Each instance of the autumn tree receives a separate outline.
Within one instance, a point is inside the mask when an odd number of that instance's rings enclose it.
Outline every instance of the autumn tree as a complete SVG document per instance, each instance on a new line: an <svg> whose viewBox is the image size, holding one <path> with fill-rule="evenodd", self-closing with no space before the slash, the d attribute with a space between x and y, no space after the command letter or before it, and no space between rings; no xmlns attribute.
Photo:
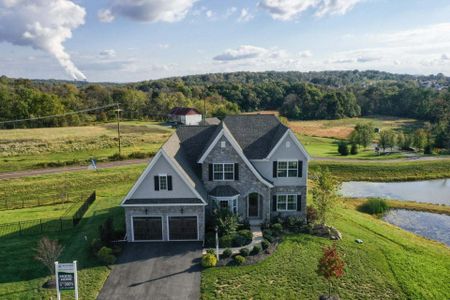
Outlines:
<svg viewBox="0 0 450 300"><path fill-rule="evenodd" d="M324 247L323 250L323 254L318 263L317 271L316 271L319 276L323 276L328 282L329 286L328 297L329 300L331 298L331 294L332 284L333 279L337 279L344 275L345 269L344 271L345 263L338 252L336 246L336 242L332 246Z"/></svg>

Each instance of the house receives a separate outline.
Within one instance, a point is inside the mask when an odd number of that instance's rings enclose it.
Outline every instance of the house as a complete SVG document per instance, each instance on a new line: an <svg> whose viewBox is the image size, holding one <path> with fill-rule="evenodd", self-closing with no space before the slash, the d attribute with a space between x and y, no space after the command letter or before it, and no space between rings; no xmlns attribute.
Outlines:
<svg viewBox="0 0 450 300"><path fill-rule="evenodd" d="M143 241L204 240L205 230L205 219L208 211L215 207L227 208L241 218L257 224L274 216L293 216L306 217L307 180L309 155L291 130L280 122L275 115L238 115L227 117L218 125L181 126L176 131L159 150L121 203L125 211L127 241Z"/></svg>
<svg viewBox="0 0 450 300"><path fill-rule="evenodd" d="M177 122L178 124L189 125L198 125L202 120L202 115L199 111L194 108L182 107L176 107L172 109L168 115L171 121Z"/></svg>

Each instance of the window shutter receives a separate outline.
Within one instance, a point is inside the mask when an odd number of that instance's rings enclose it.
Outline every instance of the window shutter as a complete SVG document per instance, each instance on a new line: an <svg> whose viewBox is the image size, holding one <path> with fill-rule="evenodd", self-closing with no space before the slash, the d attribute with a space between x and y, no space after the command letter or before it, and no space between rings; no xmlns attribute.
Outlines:
<svg viewBox="0 0 450 300"><path fill-rule="evenodd" d="M167 176L167 183L168 189L169 191L173 189L172 184L172 176Z"/></svg>
<svg viewBox="0 0 450 300"><path fill-rule="evenodd" d="M208 167L209 171L208 169L209 175L209 181L212 181L213 179L213 164L209 164Z"/></svg>
<svg viewBox="0 0 450 300"><path fill-rule="evenodd" d="M234 178L235 180L239 180L239 165L240 164L236 163L234 165Z"/></svg>
<svg viewBox="0 0 450 300"><path fill-rule="evenodd" d="M302 177L303 169L303 161L300 161L299 159L298 164L298 177Z"/></svg>
<svg viewBox="0 0 450 300"><path fill-rule="evenodd" d="M275 195L273 195L273 197L272 201L273 199L272 203L273 201L272 206L272 211L276 211L277 209L277 196Z"/></svg>
<svg viewBox="0 0 450 300"><path fill-rule="evenodd" d="M302 209L301 204L301 200L302 196L301 195L297 195L297 211L301 211Z"/></svg>
<svg viewBox="0 0 450 300"><path fill-rule="evenodd" d="M277 176L277 161L273 161L273 178L276 178Z"/></svg>
<svg viewBox="0 0 450 300"><path fill-rule="evenodd" d="M159 191L159 176L154 176L154 185L155 191Z"/></svg>

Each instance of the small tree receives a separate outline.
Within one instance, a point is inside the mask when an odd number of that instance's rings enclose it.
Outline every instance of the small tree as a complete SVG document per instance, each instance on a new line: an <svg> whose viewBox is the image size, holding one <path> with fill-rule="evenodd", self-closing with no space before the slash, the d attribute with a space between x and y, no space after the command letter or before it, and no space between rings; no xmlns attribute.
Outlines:
<svg viewBox="0 0 450 300"><path fill-rule="evenodd" d="M353 143L352 142L351 147L350 154L353 155L359 154L358 153L358 148L357 144Z"/></svg>
<svg viewBox="0 0 450 300"><path fill-rule="evenodd" d="M365 148L371 143L374 137L375 131L375 130L374 126L370 123L364 124L360 123L355 126L355 130L351 133L350 138L351 143L355 143L361 145Z"/></svg>
<svg viewBox="0 0 450 300"><path fill-rule="evenodd" d="M385 130L380 133L379 146L385 151L386 148L390 148L392 149L395 145L396 137L395 133L391 130Z"/></svg>
<svg viewBox="0 0 450 300"><path fill-rule="evenodd" d="M318 221L323 225L325 224L330 214L335 206L338 195L340 184L331 174L327 168L323 170L319 168L314 177L315 181L312 189L313 201L317 210Z"/></svg>
<svg viewBox="0 0 450 300"><path fill-rule="evenodd" d="M344 275L345 269L344 271L345 263L338 253L335 242L332 246L326 247L323 248L323 255L320 259L318 263L317 274L324 277L328 281L329 285L328 298L330 298L331 294L332 284L332 280L339 278Z"/></svg>
<svg viewBox="0 0 450 300"><path fill-rule="evenodd" d="M340 141L338 144L338 152L343 156L347 156L349 153L348 146L346 142L344 141Z"/></svg>
<svg viewBox="0 0 450 300"><path fill-rule="evenodd" d="M414 135L413 142L414 147L416 147L419 151L424 148L427 142L427 135L426 131L422 129L417 129L419 130L416 130Z"/></svg>
<svg viewBox="0 0 450 300"><path fill-rule="evenodd" d="M44 237L39 240L37 248L35 249L36 251L35 259L41 262L45 266L49 269L51 275L55 275L55 263L61 254L64 248L63 246L59 244L57 240L51 240L47 237Z"/></svg>

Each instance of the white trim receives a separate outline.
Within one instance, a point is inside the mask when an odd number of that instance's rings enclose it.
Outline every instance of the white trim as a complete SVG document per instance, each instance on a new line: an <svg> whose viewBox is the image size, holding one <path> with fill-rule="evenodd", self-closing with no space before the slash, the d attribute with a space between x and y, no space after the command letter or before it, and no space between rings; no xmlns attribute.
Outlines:
<svg viewBox="0 0 450 300"><path fill-rule="evenodd" d="M219 206L220 208L220 202L223 201L227 201L228 203L228 209L233 213L237 215L239 214L239 195L241 194L238 194L234 196L223 196L219 197L215 196L208 196L217 203ZM236 212L233 211L233 201L236 201ZM231 202L231 206L230 204Z"/></svg>
<svg viewBox="0 0 450 300"><path fill-rule="evenodd" d="M176 241L174 242L183 241L199 241L199 220L198 215L191 215L173 214L168 214L166 215L167 227L167 241ZM170 237L170 225L169 218L171 217L194 217L196 218L197 232L197 239L178 240L171 240Z"/></svg>
<svg viewBox="0 0 450 300"><path fill-rule="evenodd" d="M235 150L247 166L252 172L262 183L271 188L274 186L261 176L261 175L251 163L244 154L241 148L237 142L229 131L225 124L223 122L223 127L221 131L217 135L216 137L198 161L198 163L203 163L206 158L223 135L225 136Z"/></svg>
<svg viewBox="0 0 450 300"><path fill-rule="evenodd" d="M298 194L292 193L277 193L276 196L276 211L279 212L290 212L297 211L298 207L297 203L298 195L301 195L301 193L296 193ZM279 196L286 196L286 209L282 210L279 210L278 207L278 200ZM288 196L294 196L295 209L288 209Z"/></svg>
<svg viewBox="0 0 450 300"><path fill-rule="evenodd" d="M235 181L235 163L229 162L222 162L218 163L214 162L212 163L213 167L213 176L212 181L220 182L225 181ZM215 165L222 165L222 170L221 172L223 176L223 179L214 179L215 172L216 173L221 173L215 171L214 168ZM225 179L225 173L230 173L229 171L227 172L225 170L225 165L232 165L233 169L232 171L233 179Z"/></svg>
<svg viewBox="0 0 450 300"><path fill-rule="evenodd" d="M199 203L192 204L194 203L187 204L189 203L172 203L170 204L124 204L121 206L128 207L157 207L176 206L205 206L208 204L203 203L199 204Z"/></svg>
<svg viewBox="0 0 450 300"><path fill-rule="evenodd" d="M214 196L210 195L209 197L213 199L214 200L218 201L223 200L233 199L238 198L240 194L238 194L234 196Z"/></svg>
<svg viewBox="0 0 450 300"><path fill-rule="evenodd" d="M163 216L161 215L131 215L131 226L132 242L159 242L164 241L163 222ZM134 230L134 217L140 218L138 217L160 218L161 220L161 235L162 239L160 240L141 240L135 241Z"/></svg>
<svg viewBox="0 0 450 300"><path fill-rule="evenodd" d="M299 174L302 176L299 176L298 167L299 169L299 161L294 159L280 159L276 161L277 163L277 168L276 170L277 174L277 178L293 178L302 177L303 174ZM286 167L285 172L286 170L286 176L279 176L279 172L280 168L279 166L280 162L284 162L286 163ZM289 168L289 163L291 162L295 162L297 165L296 169L295 167L296 175L294 176L289 176L289 171L294 169L290 168L292 169Z"/></svg>
<svg viewBox="0 0 450 300"><path fill-rule="evenodd" d="M172 160L165 152L162 147L157 153L151 160L149 164L140 176L136 182L128 193L122 201L120 206L132 206L130 205L124 205L124 202L129 199L130 199L137 189L142 183L158 160L163 156L169 164L182 179L183 181L200 200L207 206L207 203L204 198L203 198L186 178L187 174L180 174L180 169L174 164ZM148 206L146 205L135 205L138 206ZM155 204L150 206L156 206ZM179 205L181 204L176 204Z"/></svg>
<svg viewBox="0 0 450 300"><path fill-rule="evenodd" d="M270 158L282 143L285 138L289 135L294 142L301 151L302 152L305 154L306 158L307 161L311 160L311 157L304 147L300 142L291 129L288 128L288 129L286 132L273 148L266 158L261 160L270 160Z"/></svg>

